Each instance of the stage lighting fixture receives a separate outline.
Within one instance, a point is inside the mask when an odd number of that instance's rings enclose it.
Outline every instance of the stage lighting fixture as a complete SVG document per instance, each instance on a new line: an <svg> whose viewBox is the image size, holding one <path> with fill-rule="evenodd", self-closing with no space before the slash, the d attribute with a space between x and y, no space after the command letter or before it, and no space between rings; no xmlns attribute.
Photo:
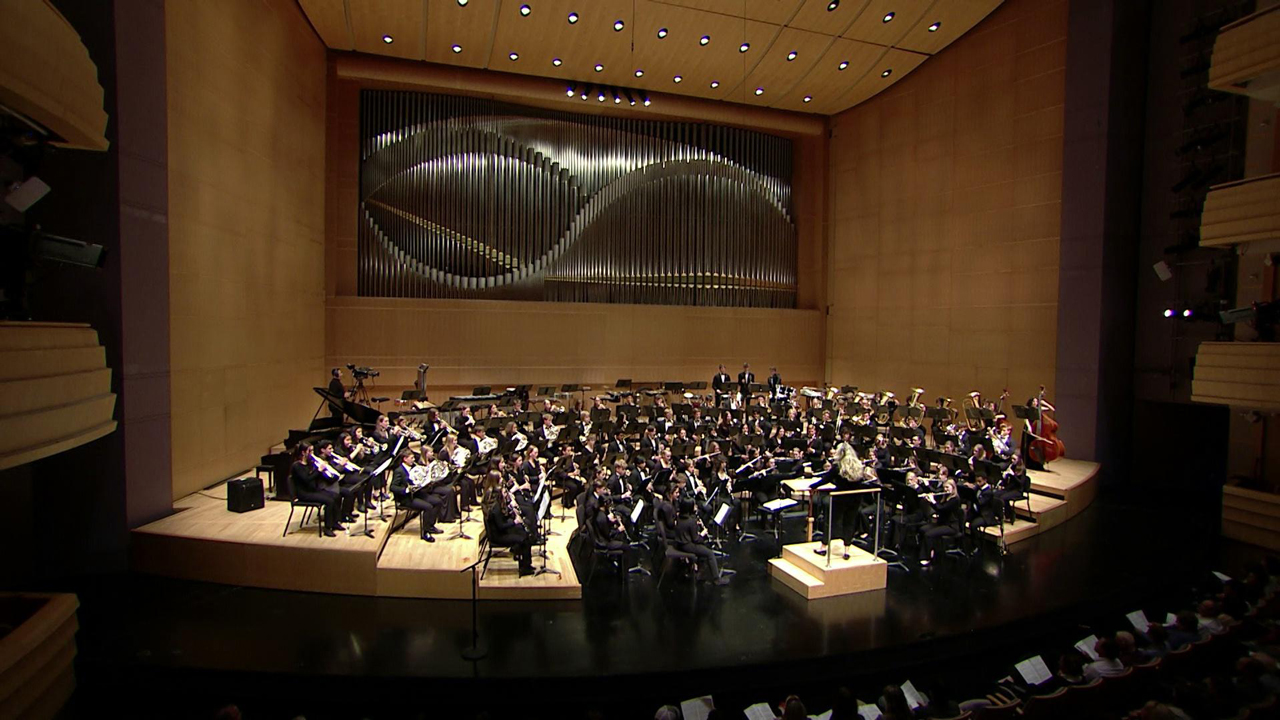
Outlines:
<svg viewBox="0 0 1280 720"><path fill-rule="evenodd" d="M567 88L566 95L569 97L573 97L574 93L574 89L572 85Z"/></svg>
<svg viewBox="0 0 1280 720"><path fill-rule="evenodd" d="M808 95L806 95L803 99L803 103L808 103L812 101L812 96Z"/></svg>
<svg viewBox="0 0 1280 720"><path fill-rule="evenodd" d="M455 44L450 47L453 53L457 54L462 52L462 48L459 44Z"/></svg>
<svg viewBox="0 0 1280 720"><path fill-rule="evenodd" d="M519 11L520 14L527 17L531 13L531 9L529 5L525 4L520 6Z"/></svg>
<svg viewBox="0 0 1280 720"><path fill-rule="evenodd" d="M787 61L791 61L795 60L798 55L797 51L793 50L788 53L786 57Z"/></svg>
<svg viewBox="0 0 1280 720"><path fill-rule="evenodd" d="M665 38L668 34L668 29L664 27L657 30L657 38L661 39Z"/></svg>
<svg viewBox="0 0 1280 720"><path fill-rule="evenodd" d="M1174 315L1174 310L1171 308L1166 308L1163 312L1163 316L1166 318L1172 318Z"/></svg>
<svg viewBox="0 0 1280 720"><path fill-rule="evenodd" d="M643 101L643 105L648 108L651 104L651 101L649 97L645 97Z"/></svg>
<svg viewBox="0 0 1280 720"><path fill-rule="evenodd" d="M613 26L614 32L619 32L623 30L625 26L624 20L619 19L614 22Z"/></svg>
<svg viewBox="0 0 1280 720"><path fill-rule="evenodd" d="M941 25L940 21L931 24L927 27L928 32L935 32L939 29Z"/></svg>
<svg viewBox="0 0 1280 720"><path fill-rule="evenodd" d="M718 80L714 80L710 83L710 87L713 89L718 88L720 84Z"/></svg>
<svg viewBox="0 0 1280 720"><path fill-rule="evenodd" d="M703 35L699 40L700 45L705 46L709 43L711 39L709 35Z"/></svg>
<svg viewBox="0 0 1280 720"><path fill-rule="evenodd" d="M892 72L892 69L887 69L882 72L881 76L882 78L886 78L890 76Z"/></svg>
<svg viewBox="0 0 1280 720"><path fill-rule="evenodd" d="M518 53L512 51L509 55L510 60L512 61L516 61L520 58L519 57Z"/></svg>
<svg viewBox="0 0 1280 720"><path fill-rule="evenodd" d="M603 64L601 64L597 63L594 67L595 72L600 73L598 72L602 72L604 68Z"/></svg>
<svg viewBox="0 0 1280 720"><path fill-rule="evenodd" d="M849 63L846 59L846 61L841 61L838 66L838 70L842 71L842 70L846 69L849 65Z"/></svg>
<svg viewBox="0 0 1280 720"><path fill-rule="evenodd" d="M615 104L620 104L622 100L620 96L618 95L616 91L614 91L613 99Z"/></svg>
<svg viewBox="0 0 1280 720"><path fill-rule="evenodd" d="M636 101L630 90L624 88L623 93L624 97L628 100L629 105L634 106L636 103Z"/></svg>
<svg viewBox="0 0 1280 720"><path fill-rule="evenodd" d="M637 69L634 74L638 78L643 77L644 73L643 69Z"/></svg>
<svg viewBox="0 0 1280 720"><path fill-rule="evenodd" d="M553 66L558 67L562 64L562 60L561 59L557 57L558 58L553 58L552 62Z"/></svg>
<svg viewBox="0 0 1280 720"><path fill-rule="evenodd" d="M830 0L827 6L827 11L831 12L835 10L839 7L840 0Z"/></svg>
<svg viewBox="0 0 1280 720"><path fill-rule="evenodd" d="M460 6L465 7L468 3L469 0L457 0L457 4Z"/></svg>
<svg viewBox="0 0 1280 720"><path fill-rule="evenodd" d="M382 37L382 39L385 44L389 44L393 43L394 39L391 35L387 34Z"/></svg>
<svg viewBox="0 0 1280 720"><path fill-rule="evenodd" d="M754 92L755 95L759 96L763 94L764 92L764 88L762 87L757 87Z"/></svg>
<svg viewBox="0 0 1280 720"><path fill-rule="evenodd" d="M606 98L606 94L602 91L598 93L598 101L600 102L604 102Z"/></svg>
<svg viewBox="0 0 1280 720"><path fill-rule="evenodd" d="M581 95L581 99L585 101L589 98L590 87L589 85L583 88Z"/></svg>
<svg viewBox="0 0 1280 720"><path fill-rule="evenodd" d="M1187 308L1182 311L1182 318L1187 319L1192 318L1193 312L1190 308Z"/></svg>
<svg viewBox="0 0 1280 720"><path fill-rule="evenodd" d="M888 12L883 16L882 21L883 23L887 23L893 20L895 16L895 12Z"/></svg>
<svg viewBox="0 0 1280 720"><path fill-rule="evenodd" d="M749 43L745 42L741 44L739 49L740 53L744 53L748 51L750 47Z"/></svg>
<svg viewBox="0 0 1280 720"><path fill-rule="evenodd" d="M575 12L570 12L567 17L568 22L571 24L576 24L579 19L579 15Z"/></svg>
<svg viewBox="0 0 1280 720"><path fill-rule="evenodd" d="M675 75L673 79L674 83L678 84L682 82L682 76L678 75Z"/></svg>

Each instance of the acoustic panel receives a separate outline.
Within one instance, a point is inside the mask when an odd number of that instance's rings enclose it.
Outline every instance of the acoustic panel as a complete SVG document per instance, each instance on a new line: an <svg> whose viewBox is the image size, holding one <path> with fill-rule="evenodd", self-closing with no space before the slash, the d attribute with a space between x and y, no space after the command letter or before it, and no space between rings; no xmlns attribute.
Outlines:
<svg viewBox="0 0 1280 720"><path fill-rule="evenodd" d="M485 99L394 91L364 90L361 97L360 228L357 258L358 294L375 297L456 298L790 308L795 306L797 251L791 193L792 141L761 133L713 125L636 120L518 107ZM574 87L590 103L616 101L613 89Z"/></svg>

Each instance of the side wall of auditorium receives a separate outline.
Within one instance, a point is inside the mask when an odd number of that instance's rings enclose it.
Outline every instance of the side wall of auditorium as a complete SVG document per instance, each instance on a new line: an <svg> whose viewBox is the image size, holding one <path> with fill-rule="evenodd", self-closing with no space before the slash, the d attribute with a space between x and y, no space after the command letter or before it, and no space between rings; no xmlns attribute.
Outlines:
<svg viewBox="0 0 1280 720"><path fill-rule="evenodd" d="M173 496L178 498L250 466L291 427L306 423L316 404L309 387L324 380L324 267L325 49L293 0L266 0L246 3L168 2L166 7L169 179Z"/></svg>
<svg viewBox="0 0 1280 720"><path fill-rule="evenodd" d="M830 160L829 268L826 366L829 382L905 392L913 384L925 387L927 397L950 396L958 406L963 395L974 389L989 397L1007 387L1019 404L1046 383L1053 398L1058 305L1059 243L1062 188L1064 83L1068 3L1064 0L1008 0L978 26L882 94L833 118Z"/></svg>

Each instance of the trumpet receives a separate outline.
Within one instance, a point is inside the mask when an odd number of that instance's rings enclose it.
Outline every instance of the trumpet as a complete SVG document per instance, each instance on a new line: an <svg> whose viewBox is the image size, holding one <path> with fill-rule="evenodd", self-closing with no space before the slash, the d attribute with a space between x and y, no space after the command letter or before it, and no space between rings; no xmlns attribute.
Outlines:
<svg viewBox="0 0 1280 720"><path fill-rule="evenodd" d="M326 476L332 479L339 479L342 475L337 471L318 455L312 453L311 458L317 470Z"/></svg>

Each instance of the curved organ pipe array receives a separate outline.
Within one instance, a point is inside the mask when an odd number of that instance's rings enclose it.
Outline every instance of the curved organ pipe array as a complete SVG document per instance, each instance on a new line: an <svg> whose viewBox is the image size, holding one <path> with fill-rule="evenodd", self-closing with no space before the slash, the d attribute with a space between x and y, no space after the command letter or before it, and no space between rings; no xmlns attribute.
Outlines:
<svg viewBox="0 0 1280 720"><path fill-rule="evenodd" d="M712 125L619 119L515 107L481 99L368 89L362 93L359 290L361 296L474 298L771 307L795 307L796 234L791 207L792 146L786 138Z"/></svg>

